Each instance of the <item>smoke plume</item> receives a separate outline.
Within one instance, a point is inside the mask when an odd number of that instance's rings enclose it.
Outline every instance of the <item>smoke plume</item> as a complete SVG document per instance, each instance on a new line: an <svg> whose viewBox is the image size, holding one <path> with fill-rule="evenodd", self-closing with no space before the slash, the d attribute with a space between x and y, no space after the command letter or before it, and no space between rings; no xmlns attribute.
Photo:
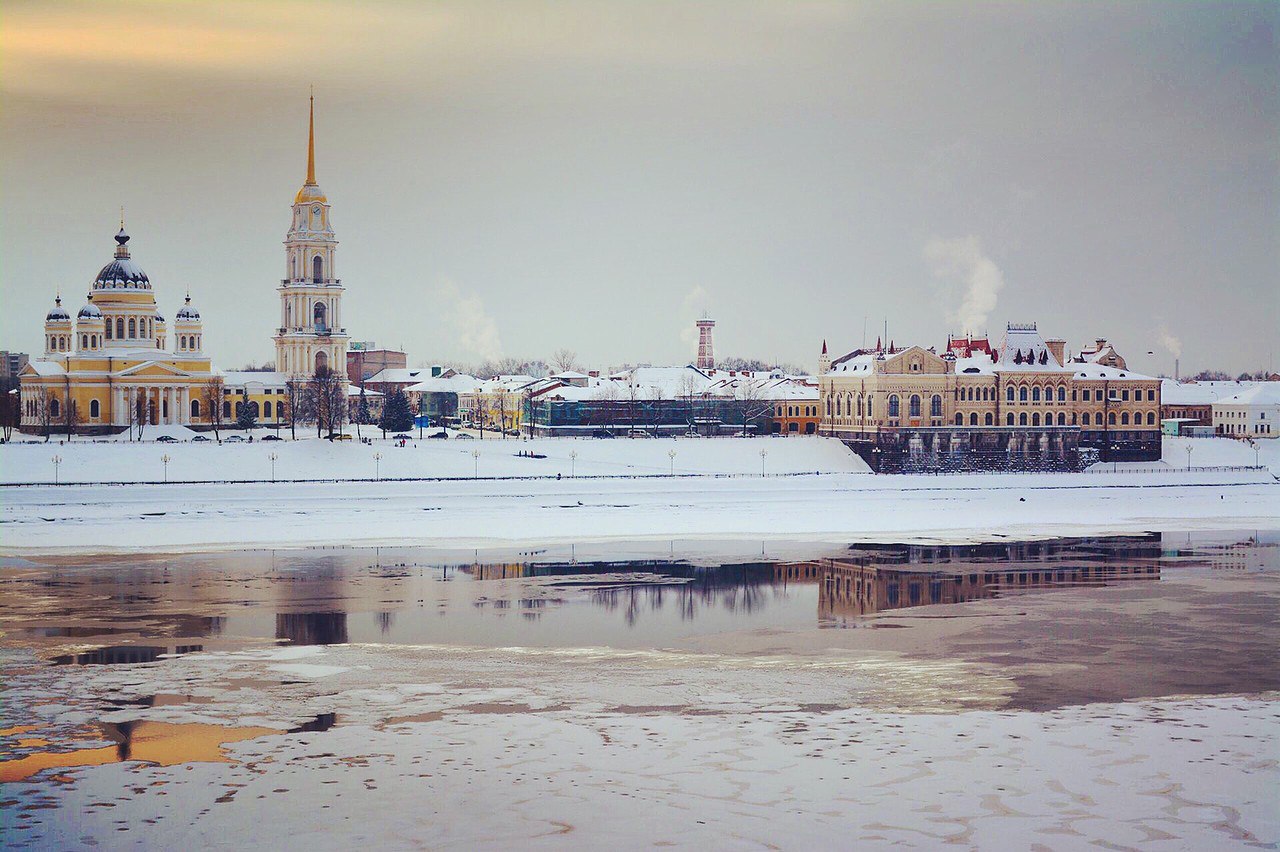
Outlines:
<svg viewBox="0 0 1280 852"><path fill-rule="evenodd" d="M477 295L464 295L452 281L444 281L435 288L435 304L440 321L453 336L460 348L473 355L486 360L496 360L502 356L502 346L496 323L486 310L482 299Z"/></svg>
<svg viewBox="0 0 1280 852"><path fill-rule="evenodd" d="M1176 358L1180 358L1181 354L1182 346L1180 339L1174 336L1163 323L1158 330L1157 335L1161 345L1165 348Z"/></svg>
<svg viewBox="0 0 1280 852"><path fill-rule="evenodd" d="M936 238L929 241L925 249L925 255L931 266L934 276L947 284L949 289L955 289L955 284L963 285L964 291L958 307L948 314L949 320L958 323L957 331L980 333L986 328L988 317L996 306L999 292L1004 286L1003 274L995 263L984 253L977 237L969 236L962 238Z"/></svg>

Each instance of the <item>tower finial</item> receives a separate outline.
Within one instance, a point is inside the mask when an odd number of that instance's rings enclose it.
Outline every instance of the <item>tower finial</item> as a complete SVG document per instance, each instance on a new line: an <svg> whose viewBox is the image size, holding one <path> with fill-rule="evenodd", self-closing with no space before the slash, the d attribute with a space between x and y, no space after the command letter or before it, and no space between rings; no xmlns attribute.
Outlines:
<svg viewBox="0 0 1280 852"><path fill-rule="evenodd" d="M312 86L312 92L310 99L309 135L308 148L308 159L306 184L311 185L316 185L315 173L314 152L314 86Z"/></svg>
<svg viewBox="0 0 1280 852"><path fill-rule="evenodd" d="M120 225L122 231L125 226L125 220L124 207L125 206L121 205L120 210Z"/></svg>

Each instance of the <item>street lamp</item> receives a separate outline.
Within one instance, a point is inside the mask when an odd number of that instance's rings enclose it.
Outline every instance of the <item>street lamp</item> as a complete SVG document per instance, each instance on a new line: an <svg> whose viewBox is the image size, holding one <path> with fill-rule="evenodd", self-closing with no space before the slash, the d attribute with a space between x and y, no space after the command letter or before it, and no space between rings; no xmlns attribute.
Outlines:
<svg viewBox="0 0 1280 852"><path fill-rule="evenodd" d="M1118 472L1118 466L1117 453L1120 447L1116 442L1110 445L1113 461L1113 473Z"/></svg>
<svg viewBox="0 0 1280 852"><path fill-rule="evenodd" d="M51 460L54 466L55 470L55 484L59 483L58 472L59 466L63 460L60 455L54 455Z"/></svg>
<svg viewBox="0 0 1280 852"><path fill-rule="evenodd" d="M1187 470L1190 471L1191 467L1191 459L1193 448L1189 443L1185 448L1186 453L1187 457Z"/></svg>
<svg viewBox="0 0 1280 852"><path fill-rule="evenodd" d="M576 450L569 452L569 458L571 462L571 478L576 478L576 458L579 456Z"/></svg>
<svg viewBox="0 0 1280 852"><path fill-rule="evenodd" d="M473 478L478 478L478 460L481 454L479 450L473 450L471 454L473 458L474 467L473 470Z"/></svg>
<svg viewBox="0 0 1280 852"><path fill-rule="evenodd" d="M273 483L276 481L275 464L278 458L278 454L274 452L270 452L268 457L271 464L271 480Z"/></svg>
<svg viewBox="0 0 1280 852"><path fill-rule="evenodd" d="M379 452L375 452L373 455L375 462L375 480L380 480L380 461L383 455Z"/></svg>
<svg viewBox="0 0 1280 852"><path fill-rule="evenodd" d="M163 454L161 460L164 466L164 482L167 483L167 467L171 459L167 453Z"/></svg>
<svg viewBox="0 0 1280 852"><path fill-rule="evenodd" d="M762 449L759 454L761 459L761 476L764 477L765 475L765 465L767 454L767 450Z"/></svg>
<svg viewBox="0 0 1280 852"><path fill-rule="evenodd" d="M678 452L674 449L670 449L667 454L670 460L670 475L674 476L674 460Z"/></svg>

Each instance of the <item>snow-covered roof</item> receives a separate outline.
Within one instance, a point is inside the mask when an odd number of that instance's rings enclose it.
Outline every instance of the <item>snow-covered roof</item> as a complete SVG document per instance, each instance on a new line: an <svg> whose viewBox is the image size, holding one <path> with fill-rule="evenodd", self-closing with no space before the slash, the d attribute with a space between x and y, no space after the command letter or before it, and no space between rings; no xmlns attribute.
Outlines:
<svg viewBox="0 0 1280 852"><path fill-rule="evenodd" d="M1254 382L1180 382L1169 379L1163 379L1161 389L1162 402L1171 405L1207 405L1253 387Z"/></svg>
<svg viewBox="0 0 1280 852"><path fill-rule="evenodd" d="M221 371L225 387L240 387L252 383L272 387L283 387L289 382L289 376L285 373L273 371Z"/></svg>
<svg viewBox="0 0 1280 852"><path fill-rule="evenodd" d="M956 357L954 367L956 375L993 375L995 371L995 366L990 355L982 352L965 357Z"/></svg>
<svg viewBox="0 0 1280 852"><path fill-rule="evenodd" d="M1070 368L1064 368L1052 351L1048 347L1034 323L1022 324L1008 323L1005 335L998 349L999 356L996 362L996 366L999 372L1021 371L1026 372L1068 372Z"/></svg>
<svg viewBox="0 0 1280 852"><path fill-rule="evenodd" d="M1075 369L1066 370L1076 379L1120 380L1148 380L1155 381L1154 377L1127 370L1096 364L1088 364L1074 363L1069 366Z"/></svg>
<svg viewBox="0 0 1280 852"><path fill-rule="evenodd" d="M878 357L875 353L867 352L847 358L834 365L829 371L830 373L853 374L869 374L874 372L874 363Z"/></svg>
<svg viewBox="0 0 1280 852"><path fill-rule="evenodd" d="M359 386L352 384L348 386L347 397L358 398L361 396L362 390ZM384 396L381 392L366 388L362 391L367 398Z"/></svg>
<svg viewBox="0 0 1280 852"><path fill-rule="evenodd" d="M471 393L476 391L483 382L473 376L462 374L458 374L450 377L428 377L406 388L407 392L418 393ZM376 377L368 382L376 384ZM429 370L425 371L429 374Z"/></svg>
<svg viewBox="0 0 1280 852"><path fill-rule="evenodd" d="M35 360L29 360L26 367L39 376L44 376L63 375L65 370L62 364L53 361Z"/></svg>
<svg viewBox="0 0 1280 852"><path fill-rule="evenodd" d="M1258 382L1254 386L1228 397L1219 400L1214 404L1229 405L1280 405L1280 382Z"/></svg>
<svg viewBox="0 0 1280 852"><path fill-rule="evenodd" d="M431 368L384 368L365 380L365 384L410 384L431 378Z"/></svg>

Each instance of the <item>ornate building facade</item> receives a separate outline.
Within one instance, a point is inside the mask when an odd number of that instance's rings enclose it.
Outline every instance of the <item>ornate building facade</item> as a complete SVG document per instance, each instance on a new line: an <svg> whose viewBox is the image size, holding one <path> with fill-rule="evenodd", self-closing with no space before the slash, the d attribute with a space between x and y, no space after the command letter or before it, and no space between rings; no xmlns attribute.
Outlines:
<svg viewBox="0 0 1280 852"><path fill-rule="evenodd" d="M132 258L123 224L115 237L115 257L99 271L74 321L59 297L45 318L45 350L40 358L29 362L20 374L20 400L23 429L104 433L120 431L131 424L207 424L206 386L214 374L208 357L203 350L203 324L189 297L176 315L172 334L159 312L149 277ZM172 339L174 351L166 349Z"/></svg>
<svg viewBox="0 0 1280 852"><path fill-rule="evenodd" d="M953 344L942 354L919 347L857 350L833 361L819 379L823 416L822 433L841 438L877 470L945 469L952 468L1072 469L1080 464L1079 447L1095 450L1101 460L1154 460L1160 458L1160 380L1094 361L1068 361L1063 340L1043 340L1034 324L1009 324L1003 342L996 348L965 346L961 355Z"/></svg>

